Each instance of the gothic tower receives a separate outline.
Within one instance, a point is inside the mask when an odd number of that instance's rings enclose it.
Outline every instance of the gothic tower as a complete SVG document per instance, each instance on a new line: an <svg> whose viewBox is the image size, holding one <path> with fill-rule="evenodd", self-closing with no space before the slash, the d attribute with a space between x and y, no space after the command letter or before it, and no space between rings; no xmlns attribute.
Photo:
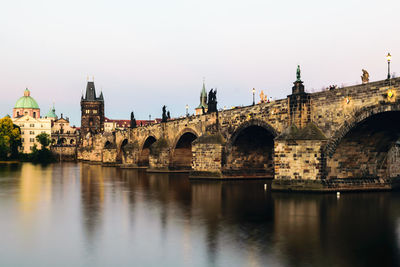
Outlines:
<svg viewBox="0 0 400 267"><path fill-rule="evenodd" d="M99 97L96 96L95 86L93 81L88 81L86 91L85 98L82 94L81 101L81 137L84 138L86 137L88 133L94 134L104 132L104 100L102 91Z"/></svg>
<svg viewBox="0 0 400 267"><path fill-rule="evenodd" d="M208 109L207 102L207 93L205 87L205 83L203 79L203 85L202 90L200 96L200 102L199 106L195 109L196 115L198 115L206 113Z"/></svg>

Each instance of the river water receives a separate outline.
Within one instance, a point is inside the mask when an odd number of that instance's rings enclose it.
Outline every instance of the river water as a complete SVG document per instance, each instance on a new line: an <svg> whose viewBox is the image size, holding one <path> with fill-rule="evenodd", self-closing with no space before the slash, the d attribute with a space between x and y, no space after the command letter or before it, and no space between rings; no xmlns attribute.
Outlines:
<svg viewBox="0 0 400 267"><path fill-rule="evenodd" d="M141 170L121 169L96 165L66 163L43 166L25 163L17 165L0 165L0 266L259 266L400 266L400 192L342 193L339 198L334 194L294 194L270 192L265 186L266 181L189 181L186 174L149 174Z"/></svg>

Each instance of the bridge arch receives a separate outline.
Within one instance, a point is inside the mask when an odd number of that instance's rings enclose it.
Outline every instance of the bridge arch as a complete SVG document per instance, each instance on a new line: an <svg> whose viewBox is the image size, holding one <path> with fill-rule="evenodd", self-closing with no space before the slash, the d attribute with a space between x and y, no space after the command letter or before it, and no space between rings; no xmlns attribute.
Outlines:
<svg viewBox="0 0 400 267"><path fill-rule="evenodd" d="M400 165L400 160L398 159L400 139L400 103L386 103L377 105L366 107L355 112L353 116L342 125L333 135L323 149L323 152L326 158L326 178L330 179L341 178L385 178L399 176L400 172L396 166Z"/></svg>
<svg viewBox="0 0 400 267"><path fill-rule="evenodd" d="M332 136L329 140L324 149L325 155L331 157L335 152L338 145L343 138L355 127L360 123L372 116L378 114L393 111L400 111L400 103L390 103L388 104L382 104L366 107L356 111L350 119L346 120Z"/></svg>
<svg viewBox="0 0 400 267"><path fill-rule="evenodd" d="M117 162L126 162L125 156L126 158L126 152L127 152L125 148L128 144L128 139L126 138L124 139L123 139L118 147L117 152L117 159L116 157Z"/></svg>
<svg viewBox="0 0 400 267"><path fill-rule="evenodd" d="M150 146L157 141L156 137L154 135L150 135L148 136L147 136L140 148L140 153L138 163L139 166L149 166L149 160L150 150Z"/></svg>
<svg viewBox="0 0 400 267"><path fill-rule="evenodd" d="M254 176L273 177L273 161L274 139L278 134L276 130L266 122L259 120L249 120L238 126L229 139L225 148L225 155L223 165L223 171L226 175L237 176Z"/></svg>
<svg viewBox="0 0 400 267"><path fill-rule="evenodd" d="M104 147L103 145L104 149L109 149L113 147L113 144L108 140L104 143Z"/></svg>
<svg viewBox="0 0 400 267"><path fill-rule="evenodd" d="M194 130L190 128L185 128L176 136L173 142L173 146L171 148L170 169L189 170L191 169L192 161L192 142L198 138L199 134Z"/></svg>

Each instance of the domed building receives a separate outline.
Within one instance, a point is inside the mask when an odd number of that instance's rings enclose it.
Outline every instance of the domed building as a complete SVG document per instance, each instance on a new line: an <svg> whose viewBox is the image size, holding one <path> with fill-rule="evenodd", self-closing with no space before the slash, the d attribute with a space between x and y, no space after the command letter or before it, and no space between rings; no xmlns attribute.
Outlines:
<svg viewBox="0 0 400 267"><path fill-rule="evenodd" d="M30 96L30 91L26 88L24 92L24 96L20 97L17 101L13 109L13 118L17 118L26 115L28 115L34 118L40 118L40 110L39 106L33 97Z"/></svg>
<svg viewBox="0 0 400 267"><path fill-rule="evenodd" d="M30 91L27 89L24 90L24 96L20 97L17 101L13 109L13 123L19 126L21 131L21 152L26 153L30 153L35 145L36 145L39 150L41 148L40 143L36 140L36 136L42 133L46 133L51 137L51 120L46 118L40 118L40 108L35 99L30 96Z"/></svg>
<svg viewBox="0 0 400 267"><path fill-rule="evenodd" d="M58 119L58 117L55 112L55 108L53 103L53 106L45 116L45 118L47 118L51 120L52 121L54 121Z"/></svg>

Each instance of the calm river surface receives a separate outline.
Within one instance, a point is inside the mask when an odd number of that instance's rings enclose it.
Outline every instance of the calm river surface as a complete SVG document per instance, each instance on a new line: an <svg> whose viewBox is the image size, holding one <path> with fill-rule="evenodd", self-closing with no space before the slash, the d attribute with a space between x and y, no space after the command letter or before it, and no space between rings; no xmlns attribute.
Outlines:
<svg viewBox="0 0 400 267"><path fill-rule="evenodd" d="M272 193L264 189L265 181L236 181L226 182L204 181L189 181L187 175L167 174L148 174L144 171L128 170L84 164L54 164L46 167L25 163L18 165L0 165L0 266L258 266L400 266L400 193L354 193L342 194L339 199L334 195Z"/></svg>

